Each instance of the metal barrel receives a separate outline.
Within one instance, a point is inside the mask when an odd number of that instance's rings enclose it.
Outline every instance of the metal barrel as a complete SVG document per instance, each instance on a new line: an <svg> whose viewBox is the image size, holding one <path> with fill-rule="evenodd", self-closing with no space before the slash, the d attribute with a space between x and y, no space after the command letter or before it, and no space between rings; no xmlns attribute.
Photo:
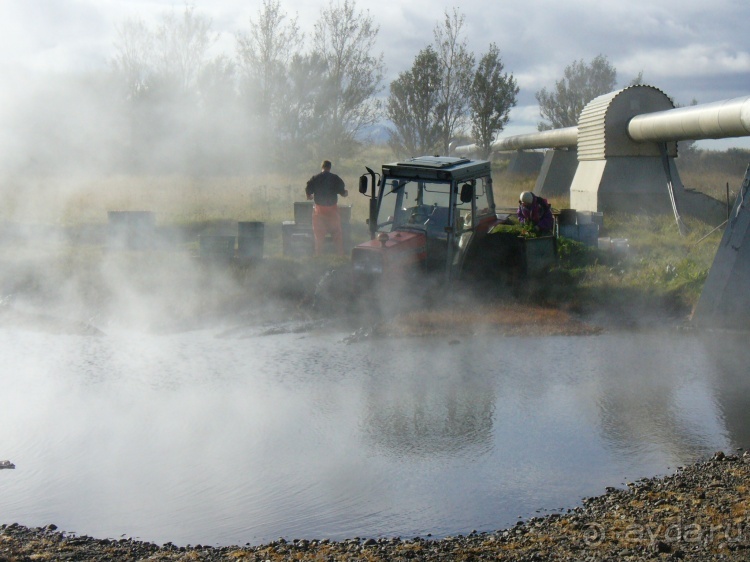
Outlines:
<svg viewBox="0 0 750 562"><path fill-rule="evenodd" d="M257 221L243 221L238 223L237 255L239 259L250 260L262 260L264 251L264 223Z"/></svg>

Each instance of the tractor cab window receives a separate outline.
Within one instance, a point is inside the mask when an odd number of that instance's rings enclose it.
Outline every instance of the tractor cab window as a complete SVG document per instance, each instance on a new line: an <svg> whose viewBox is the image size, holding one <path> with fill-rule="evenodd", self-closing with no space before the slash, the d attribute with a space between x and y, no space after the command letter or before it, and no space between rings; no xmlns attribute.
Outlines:
<svg viewBox="0 0 750 562"><path fill-rule="evenodd" d="M384 231L391 231L397 229L412 229L426 231L429 237L446 237L445 227L448 227L451 183L428 182L419 180L387 180L378 216L378 229Z"/></svg>
<svg viewBox="0 0 750 562"><path fill-rule="evenodd" d="M471 181L458 184L458 192L456 214L456 231L460 232L473 229L473 207L474 193L476 189L475 181Z"/></svg>
<svg viewBox="0 0 750 562"><path fill-rule="evenodd" d="M421 197L421 206L418 212L421 213L423 208L427 218L423 223L426 229L427 238L436 238L443 239L447 238L446 227L450 225L450 197L451 183L437 183L421 182L423 187L420 189Z"/></svg>
<svg viewBox="0 0 750 562"><path fill-rule="evenodd" d="M488 177L476 179L475 199L476 215L480 219L489 215L494 215L494 202L491 198L491 184L492 180Z"/></svg>
<svg viewBox="0 0 750 562"><path fill-rule="evenodd" d="M481 219L494 214L494 206L491 200L491 178L478 178L459 184L459 196L457 200L457 215L456 224L458 232L470 230L474 228Z"/></svg>
<svg viewBox="0 0 750 562"><path fill-rule="evenodd" d="M378 230L388 232L393 230L404 224L408 217L405 201L410 195L411 189L407 188L407 182L403 180L387 180L384 188L382 201L381 201L378 214Z"/></svg>

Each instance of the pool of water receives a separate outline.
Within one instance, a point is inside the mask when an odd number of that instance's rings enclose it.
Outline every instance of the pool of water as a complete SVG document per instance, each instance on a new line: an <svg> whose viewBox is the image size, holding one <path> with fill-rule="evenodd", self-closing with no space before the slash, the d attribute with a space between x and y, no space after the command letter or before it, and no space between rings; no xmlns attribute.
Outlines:
<svg viewBox="0 0 750 562"><path fill-rule="evenodd" d="M279 538L315 538L444 536L508 527L520 519L580 505L581 499L635 479L666 473L718 450L749 445L750 399L746 351L741 339L712 340L676 333L619 334L583 337L372 340L346 345L343 333L329 332L261 336L253 332L212 330L166 335L121 332L100 337L57 335L2 329L0 341L0 460L10 459L18 468L0 471L0 523L55 524L66 531L106 538L134 537L159 543L223 545L267 542Z"/></svg>

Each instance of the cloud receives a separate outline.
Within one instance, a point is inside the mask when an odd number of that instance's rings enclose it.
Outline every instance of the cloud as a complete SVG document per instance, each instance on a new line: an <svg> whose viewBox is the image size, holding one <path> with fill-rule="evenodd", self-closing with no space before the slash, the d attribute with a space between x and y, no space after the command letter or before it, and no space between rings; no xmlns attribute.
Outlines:
<svg viewBox="0 0 750 562"><path fill-rule="evenodd" d="M25 2L4 2L0 8L0 34L3 38L3 47L0 51L0 63L11 66L18 66L47 71L62 71L99 65L105 60L102 56L103 47L110 36L111 21L107 13L89 2L46 2L42 0L33 0Z"/></svg>
<svg viewBox="0 0 750 562"><path fill-rule="evenodd" d="M739 51L726 44L704 43L696 43L672 49L645 49L636 51L618 67L635 73L639 69L643 69L645 73L666 78L681 77L691 77L714 78L726 75L750 73L750 51ZM750 87L750 79L746 84Z"/></svg>
<svg viewBox="0 0 750 562"><path fill-rule="evenodd" d="M465 18L464 29L469 48L479 57L493 42L499 47L506 71L514 75L520 88L519 107L536 105L534 94L544 87L552 87L570 63L604 54L618 71L618 86L624 86L642 70L645 82L660 88L682 105L695 99L705 103L749 94L750 49L746 47L746 23L750 17L750 3L727 0L715 0L709 7L701 0L666 1L636 0L626 3L606 3L590 0L574 0L564 3L551 0L494 2L489 0L466 0L459 9ZM63 72L80 68L89 70L106 66L113 53L116 29L127 18L140 18L152 23L167 12L183 8L172 0L31 0L0 3L0 67L50 72ZM407 3L384 3L374 0L357 0L356 8L368 12L380 30L375 49L383 53L386 66L384 92L400 72L409 69L419 50L432 43L434 30L454 4L420 0ZM249 4L235 0L196 0L195 11L210 17L220 38L214 48L234 57L235 34L249 29L250 18L257 18L261 3ZM309 47L321 11L330 6L330 1L281 0L281 7L289 17L297 17Z"/></svg>

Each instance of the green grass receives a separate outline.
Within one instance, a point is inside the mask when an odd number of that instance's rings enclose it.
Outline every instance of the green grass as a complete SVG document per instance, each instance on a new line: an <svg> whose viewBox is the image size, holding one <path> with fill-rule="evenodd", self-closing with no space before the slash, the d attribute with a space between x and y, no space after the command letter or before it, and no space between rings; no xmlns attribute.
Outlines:
<svg viewBox="0 0 750 562"><path fill-rule="evenodd" d="M683 218L689 229L687 237L680 236L673 215L647 216L643 215L610 213L605 215L601 236L628 239L629 248L628 254L615 254L584 246L580 243L559 239L560 267L551 273L547 283L532 283L525 298L586 312L605 309L624 312L687 315L696 304L712 263L723 232L719 229L701 241L714 227L692 218ZM749 152L724 155L698 152L677 162L684 186L709 194L720 200L726 199L726 184L730 185L730 197L732 202L743 179ZM534 189L536 177L504 173L501 166L493 170L495 198L498 207L515 208L520 192ZM569 197L549 197L553 209L569 208Z"/></svg>
<svg viewBox="0 0 750 562"><path fill-rule="evenodd" d="M717 231L700 241L710 230L710 226L697 220L686 219L690 231L687 236L680 236L673 215L648 216L623 214L613 214L604 217L603 235L613 238L627 239L629 247L626 252L605 251L562 238L559 241L560 269L556 272L557 278L553 300L559 303L565 302L586 313L598 308L626 312L683 316L689 314L696 304L714 258L722 233Z"/></svg>

